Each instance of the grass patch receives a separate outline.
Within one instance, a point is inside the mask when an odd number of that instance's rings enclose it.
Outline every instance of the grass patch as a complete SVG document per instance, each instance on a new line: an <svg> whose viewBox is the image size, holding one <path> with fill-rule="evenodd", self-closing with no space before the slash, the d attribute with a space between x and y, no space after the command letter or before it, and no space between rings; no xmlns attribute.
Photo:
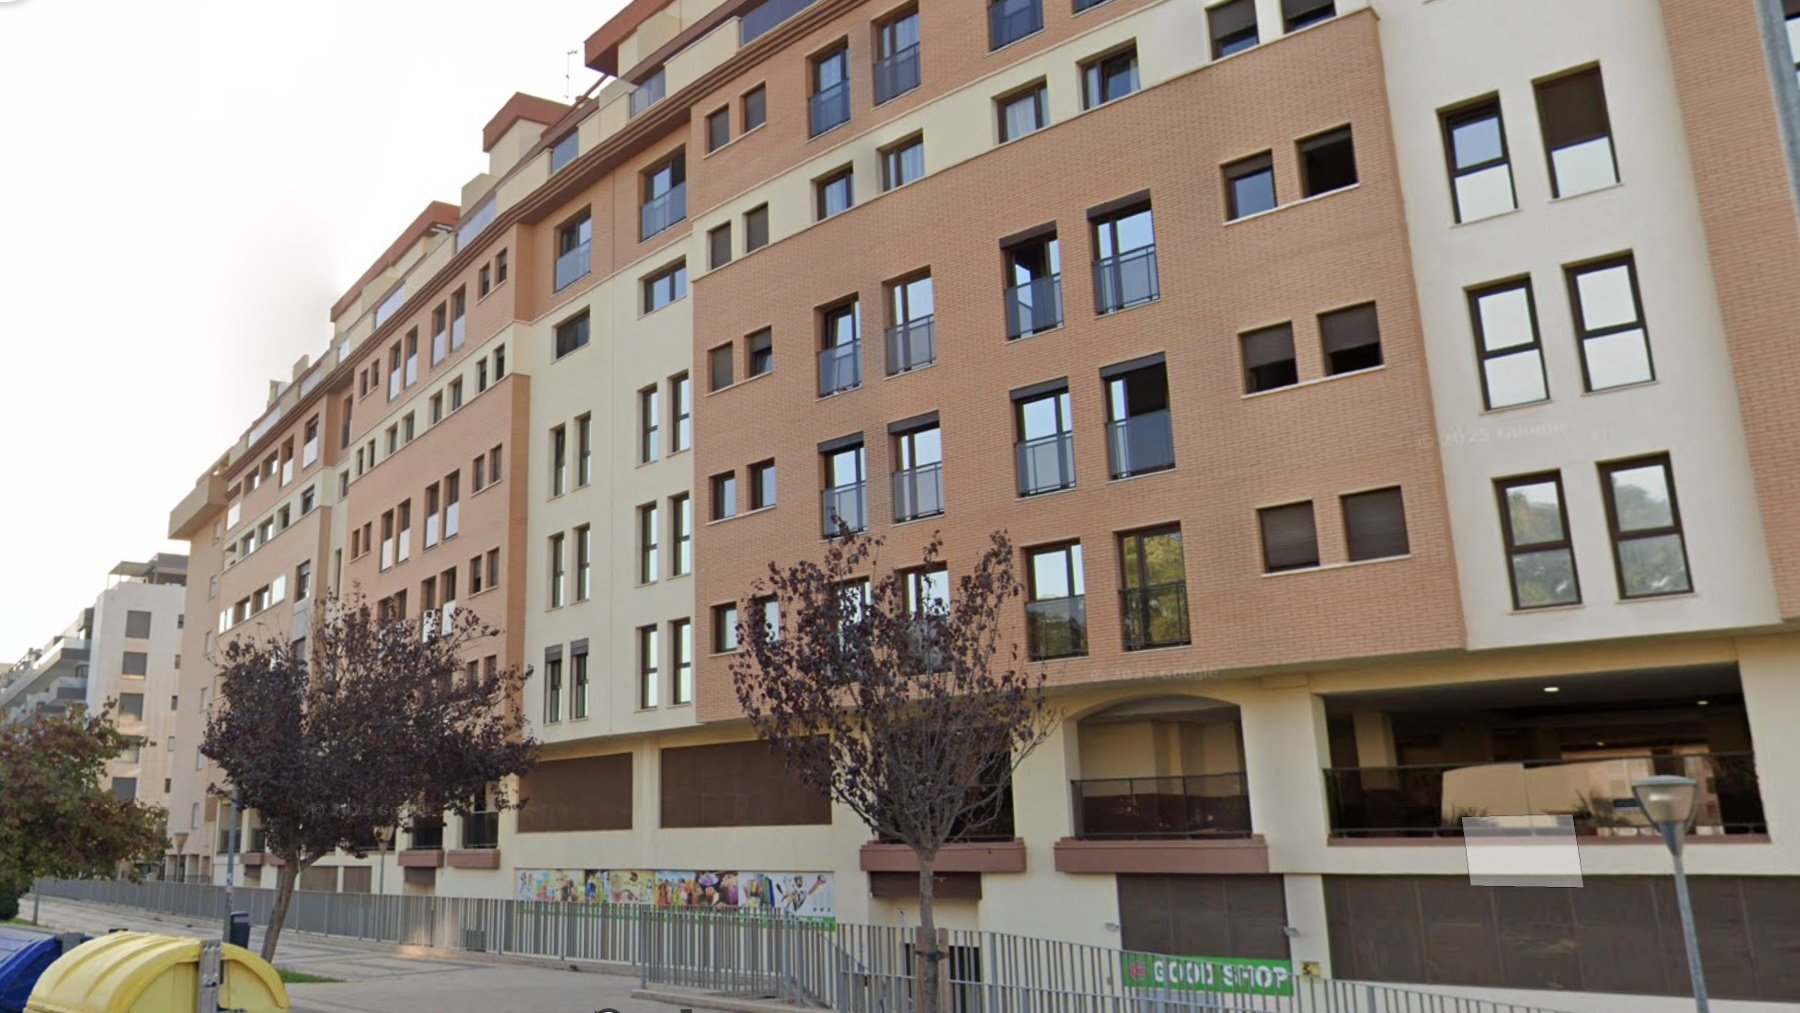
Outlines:
<svg viewBox="0 0 1800 1013"><path fill-rule="evenodd" d="M281 981L287 984L340 983L342 979L337 979L325 976L311 974L284 967L276 967L277 971Z"/></svg>
<svg viewBox="0 0 1800 1013"><path fill-rule="evenodd" d="M0 920L0 924L32 927L36 927L37 923L27 918L17 917L8 919Z"/></svg>

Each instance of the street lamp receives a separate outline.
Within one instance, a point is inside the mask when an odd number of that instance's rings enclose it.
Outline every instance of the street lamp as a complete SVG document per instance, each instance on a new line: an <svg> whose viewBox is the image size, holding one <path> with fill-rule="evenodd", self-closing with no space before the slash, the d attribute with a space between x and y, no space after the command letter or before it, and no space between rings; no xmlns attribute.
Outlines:
<svg viewBox="0 0 1800 1013"><path fill-rule="evenodd" d="M381 938L380 933L384 932L386 920L385 911L385 860L386 848L395 835L395 828L390 826L376 828L376 834L378 841L378 879L376 903L378 916L377 938Z"/></svg>
<svg viewBox="0 0 1800 1013"><path fill-rule="evenodd" d="M1633 793L1648 822L1658 830L1671 854L1680 920L1687 953L1697 1012L1709 1013L1710 1007L1704 980L1692 909L1682 857L1684 839L1694 815L1698 784L1694 778L1660 774L1632 782Z"/></svg>
<svg viewBox="0 0 1800 1013"><path fill-rule="evenodd" d="M184 830L173 833L176 852L177 882L186 883L185 862L185 846L190 836L190 832Z"/></svg>

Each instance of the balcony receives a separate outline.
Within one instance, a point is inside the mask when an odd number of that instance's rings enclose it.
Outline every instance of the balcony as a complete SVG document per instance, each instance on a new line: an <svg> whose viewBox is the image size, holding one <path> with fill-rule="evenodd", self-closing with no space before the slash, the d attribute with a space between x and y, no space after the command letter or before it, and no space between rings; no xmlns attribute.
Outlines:
<svg viewBox="0 0 1800 1013"><path fill-rule="evenodd" d="M1084 839L1189 839L1211 837L1248 837L1251 833L1249 800L1242 773L1226 773L1213 775L1080 780L1073 782L1075 836Z"/></svg>
<svg viewBox="0 0 1800 1013"><path fill-rule="evenodd" d="M1008 339L1027 337L1060 327L1064 321L1060 285L1060 275L1053 274L1021 284L1007 287L1005 295Z"/></svg>
<svg viewBox="0 0 1800 1013"><path fill-rule="evenodd" d="M809 98L809 110L810 136L816 136L848 121L850 117L850 94L848 82L840 82L815 93Z"/></svg>
<svg viewBox="0 0 1800 1013"><path fill-rule="evenodd" d="M584 242L574 248L558 256L555 263L555 289L559 291L590 273L591 265L591 242Z"/></svg>
<svg viewBox="0 0 1800 1013"><path fill-rule="evenodd" d="M441 819L428 822L422 821L413 824L408 830L409 850L428 850L443 848L444 828Z"/></svg>
<svg viewBox="0 0 1800 1013"><path fill-rule="evenodd" d="M640 209L641 229L641 239L646 240L666 230L686 217L685 192L685 182L675 184L672 188L653 199L645 202Z"/></svg>
<svg viewBox="0 0 1800 1013"><path fill-rule="evenodd" d="M659 69L653 75L638 83L630 95L629 104L629 116L634 118L665 97L667 84L665 70Z"/></svg>
<svg viewBox="0 0 1800 1013"><path fill-rule="evenodd" d="M1018 443L1015 448L1019 496L1031 496L1071 488L1075 486L1075 471L1073 451L1073 438L1071 433L1060 433Z"/></svg>
<svg viewBox="0 0 1800 1013"><path fill-rule="evenodd" d="M1123 639L1126 651L1185 645L1190 642L1189 618L1184 580L1126 589L1121 592Z"/></svg>
<svg viewBox="0 0 1800 1013"><path fill-rule="evenodd" d="M1171 469L1175 464L1171 413L1166 409L1136 415L1108 423L1108 443L1112 479L1119 479Z"/></svg>
<svg viewBox="0 0 1800 1013"><path fill-rule="evenodd" d="M1155 248L1151 245L1096 261L1094 268L1096 311L1101 314L1108 314L1156 300L1160 296Z"/></svg>
<svg viewBox="0 0 1800 1013"><path fill-rule="evenodd" d="M988 11L990 38L990 50L998 49L1042 29L1044 23L1041 3L1037 0L997 0L989 4Z"/></svg>
<svg viewBox="0 0 1800 1013"><path fill-rule="evenodd" d="M861 340L857 339L847 343L826 348L819 353L819 396L824 397L861 386Z"/></svg>
<svg viewBox="0 0 1800 1013"><path fill-rule="evenodd" d="M466 850L493 849L499 847L499 813L491 811L467 814L461 818L461 847Z"/></svg>
<svg viewBox="0 0 1800 1013"><path fill-rule="evenodd" d="M1753 753L1727 753L1639 755L1590 760L1544 759L1494 763L1464 763L1327 769L1324 773L1333 838L1408 838L1461 837L1463 818L1516 815L1570 815L1578 836L1655 837L1641 816L1629 783L1658 773L1692 777L1701 784L1694 825L1696 836L1768 834Z"/></svg>
<svg viewBox="0 0 1800 1013"><path fill-rule="evenodd" d="M748 44L812 4L816 0L765 0L767 1L744 12L740 19L740 46Z"/></svg>
<svg viewBox="0 0 1800 1013"><path fill-rule="evenodd" d="M941 462L896 472L893 476L894 510L896 523L942 514L944 510Z"/></svg>
<svg viewBox="0 0 1800 1013"><path fill-rule="evenodd" d="M896 375L930 365L935 362L935 333L933 316L927 316L888 328L886 333L887 375Z"/></svg>
<svg viewBox="0 0 1800 1013"><path fill-rule="evenodd" d="M822 495L822 531L825 538L835 537L840 533L839 520L853 532L859 532L867 529L867 518L866 483L858 483L825 489Z"/></svg>
<svg viewBox="0 0 1800 1013"><path fill-rule="evenodd" d="M1087 649L1085 595L1030 601L1026 603L1028 653L1032 660L1046 660L1086 655Z"/></svg>
<svg viewBox="0 0 1800 1013"><path fill-rule="evenodd" d="M921 79L919 47L916 43L877 61L875 65L875 103L880 104L920 86Z"/></svg>

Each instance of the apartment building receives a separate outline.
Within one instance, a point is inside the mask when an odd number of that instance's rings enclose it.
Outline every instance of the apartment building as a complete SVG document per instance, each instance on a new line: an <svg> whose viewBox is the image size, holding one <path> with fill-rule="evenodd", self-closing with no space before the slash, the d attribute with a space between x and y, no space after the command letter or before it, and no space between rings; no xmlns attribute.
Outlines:
<svg viewBox="0 0 1800 1013"><path fill-rule="evenodd" d="M114 723L131 744L104 767L105 786L119 797L163 806L172 786L171 757L178 743L173 736L181 658L187 558L160 552L146 561L122 561L109 571L105 590L61 633L27 653L0 678L0 720L19 721L67 712L73 703L93 714L108 706Z"/></svg>
<svg viewBox="0 0 1800 1013"><path fill-rule="evenodd" d="M966 834L938 862L942 922L1170 953L1281 959L1326 976L1475 991L1568 1009L1681 1009L1678 950L1666 854L1625 805L1634 777L1686 772L1705 786L1689 859L1713 992L1748 1009L1800 998L1790 946L1800 905L1800 756L1780 732L1800 711L1800 529L1786 507L1800 479L1784 340L1800 258L1800 5L1790 0L1515 0L1076 0L994 0L985 10L841 0L644 3L602 25L585 55L608 82L569 106L516 95L484 129L491 170L413 222L331 310L337 336L318 362L306 359L170 518L193 549L185 653L206 658L219 638L276 627L300 638L314 587L360 592L398 616L472 607L505 632L469 663L530 665L525 704L545 748L522 811L400 829L391 854L321 862L303 887L642 902L734 876L741 900L877 923L917 917L911 856L789 780L740 719L728 671L749 589L771 563L816 556L838 520L887 538L887 559L908 559L941 532L948 567L905 575L919 599L944 595L995 528L1010 532L1027 589L1010 630L1051 684L1061 726L1016 772L1007 816ZM1462 817L1568 815L1586 879L1582 889L1471 886ZM171 819L183 872L215 877L222 823L196 743L216 686L207 665L184 669ZM245 874L257 883L264 860L247 815Z"/></svg>

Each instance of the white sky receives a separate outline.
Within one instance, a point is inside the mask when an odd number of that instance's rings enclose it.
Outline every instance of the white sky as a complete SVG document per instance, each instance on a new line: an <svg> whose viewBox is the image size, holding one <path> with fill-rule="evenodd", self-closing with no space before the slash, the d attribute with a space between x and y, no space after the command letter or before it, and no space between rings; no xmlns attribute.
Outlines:
<svg viewBox="0 0 1800 1013"><path fill-rule="evenodd" d="M204 469L262 412L269 378L286 378L298 356L323 352L329 337L328 308L432 198L458 202L461 185L486 167L480 128L515 90L562 99L567 68L577 95L595 80L579 59L582 44L625 0L580 3L533 0L321 0L283 4L226 0L0 0L0 340L7 383L0 399L0 545L9 566L0 586L0 663L57 634L98 594L113 563L183 546L166 542L167 515Z"/></svg>

